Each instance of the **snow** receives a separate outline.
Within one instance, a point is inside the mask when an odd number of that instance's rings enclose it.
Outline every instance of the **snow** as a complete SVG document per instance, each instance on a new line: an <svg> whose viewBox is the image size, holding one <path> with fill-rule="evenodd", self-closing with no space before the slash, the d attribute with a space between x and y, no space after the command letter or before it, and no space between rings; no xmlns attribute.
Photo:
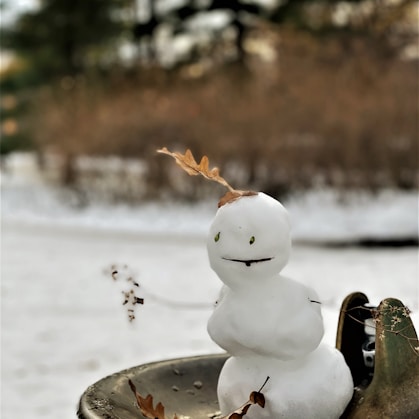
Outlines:
<svg viewBox="0 0 419 419"><path fill-rule="evenodd" d="M185 23L185 27L193 33L198 33L204 31L219 31L225 28L231 21L234 15L235 14L227 9L220 10L215 10L208 12L201 12L197 13L194 17L188 19Z"/></svg>
<svg viewBox="0 0 419 419"><path fill-rule="evenodd" d="M324 189L311 191L292 197L286 206L292 217L294 239L333 243L351 242L366 239L396 239L417 238L419 229L418 225L419 221L418 215L419 211L417 192L405 192L390 190L384 190L373 194L361 191L341 193L331 190Z"/></svg>
<svg viewBox="0 0 419 419"><path fill-rule="evenodd" d="M147 203L137 207L104 205L97 203L83 209L75 208L62 191L45 184L29 170L24 176L14 172L2 177L1 293L2 297L2 388L1 417L5 419L24 418L31 419L74 418L79 397L88 386L106 375L128 367L156 360L221 351L207 334L206 325L221 286L220 280L210 268L206 250L206 235L216 210L216 202L204 202L196 205ZM418 248L375 248L315 246L308 243L361 237L373 233L387 237L400 234L417 237L417 194L390 191L374 196L359 196L347 202L340 202L332 191L319 191L295 197L284 203L291 215L295 242L290 261L282 273L314 288L320 296L325 326L324 342L334 345L339 306L349 292L363 291L374 304L387 297L400 298L413 312L413 317L418 326ZM145 305L136 307L136 320L130 323L122 303L123 299L109 272L113 265L128 266L140 284L137 294L145 299Z"/></svg>
<svg viewBox="0 0 419 419"><path fill-rule="evenodd" d="M2 186L2 210L3 218L21 223L31 223L72 227L73 226L131 233L146 232L164 234L189 234L195 236L204 237L215 213L216 203L212 201L192 205L177 203L154 203L146 202L139 206L120 204L111 206L95 202L84 208L74 208L77 204L76 194L69 191L65 192L42 182L39 174L28 168L23 178L15 175L3 175ZM395 190L384 190L374 195L364 192L349 192L344 195L331 189L319 189L293 195L283 202L290 214L292 227L293 242L336 243L355 242L364 239L417 239L419 228L418 192L403 192ZM31 184L26 183L27 178L31 178Z"/></svg>
<svg viewBox="0 0 419 419"><path fill-rule="evenodd" d="M271 377L264 390L266 405L263 411L252 410L248 414L249 418L339 418L353 395L353 382L351 373L341 353L331 345L320 345L324 334L320 299L315 290L280 274L289 259L291 249L290 226L288 214L284 207L276 200L263 193L242 197L220 207L210 228L207 243L210 265L225 285L208 323L208 331L211 338L232 356L221 369L218 388L218 398L222 414L227 415L236 409L251 391L255 383L263 383L264 378ZM324 391L325 381L329 385L328 392Z"/></svg>

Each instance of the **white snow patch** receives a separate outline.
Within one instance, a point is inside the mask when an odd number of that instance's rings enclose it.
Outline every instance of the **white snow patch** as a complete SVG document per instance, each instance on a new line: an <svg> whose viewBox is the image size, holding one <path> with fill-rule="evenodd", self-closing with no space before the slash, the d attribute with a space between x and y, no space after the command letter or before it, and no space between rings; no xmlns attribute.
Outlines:
<svg viewBox="0 0 419 419"><path fill-rule="evenodd" d="M292 197L284 203L291 215L293 228L293 236L295 240L304 240L316 242L332 242L336 241L343 242L349 242L367 238L378 239L398 239L418 237L418 195L416 191L408 192L393 190L385 190L373 194L361 191L341 193L328 189L311 191Z"/></svg>
<svg viewBox="0 0 419 419"><path fill-rule="evenodd" d="M34 176L13 174L2 176L1 302L2 306L2 392L1 417L5 419L23 418L32 419L74 418L79 397L88 386L108 374L149 361L221 351L207 335L206 325L221 284L210 268L205 246L205 238L216 210L216 203L211 201L197 205L147 203L137 207L94 204L84 209L74 208L63 199L62 191L47 186ZM417 248L376 249L319 247L300 245L296 242L283 274L314 288L321 297L326 343L334 344L340 303L352 291L363 291L375 305L387 297L398 298L413 311L413 317L418 331L418 281L419 273ZM291 214L294 237L321 241L333 237L351 237L373 231L383 236L394 233L417 234L417 194L388 191L379 195L358 197L355 204L343 204L333 191L318 191L293 198L284 203ZM140 284L137 296L145 298L145 306L138 307L135 322L129 324L120 291L111 280L109 269L112 264L127 264Z"/></svg>
<svg viewBox="0 0 419 419"><path fill-rule="evenodd" d="M207 228L216 211L216 202L210 201L197 204L165 203L152 203L148 202L135 206L123 204L111 205L95 202L84 208L75 208L78 202L76 192L64 191L45 182L38 169L33 155L21 153L10 157L8 161L9 172L4 173L1 180L2 212L3 219L20 223L33 223L74 227L97 228L116 231L137 232L160 232L166 234L190 234L204 237L207 233ZM301 193L296 193L282 202L289 212L292 223L292 236L294 241L315 242L313 243L354 242L363 239L401 239L418 237L419 227L419 203L417 191L384 190L375 194L361 191L344 193L330 189L317 189ZM109 159L106 167L120 167L122 163L117 159ZM80 161L81 165L94 164L89 158ZM131 161L132 171L137 166ZM137 170L145 170L142 166Z"/></svg>

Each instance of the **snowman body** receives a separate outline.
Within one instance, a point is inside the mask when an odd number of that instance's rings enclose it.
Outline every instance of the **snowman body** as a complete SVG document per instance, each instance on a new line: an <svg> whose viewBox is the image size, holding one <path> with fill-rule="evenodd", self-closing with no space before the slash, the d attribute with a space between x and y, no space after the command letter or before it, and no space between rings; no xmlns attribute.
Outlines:
<svg viewBox="0 0 419 419"><path fill-rule="evenodd" d="M239 356L254 355L273 357L283 360L298 358L307 354L317 348L323 336L323 323L318 302L318 297L314 292L295 281L278 275L252 287L248 286L243 290L233 290L224 286L214 311L208 322L208 332L217 344L231 354Z"/></svg>
<svg viewBox="0 0 419 419"><path fill-rule="evenodd" d="M289 259L291 247L290 227L286 211L279 202L262 193L252 196L244 197L220 207L211 226L207 244L209 258L211 266L225 284L221 292L214 311L208 322L208 331L212 339L232 356L228 359L221 372L218 385L218 397L222 413L227 414L235 410L247 400L251 392L257 389L270 377L263 391L266 401L265 409L254 407L248 411L246 418L338 418L352 397L353 385L351 374L341 354L336 349L320 344L324 332L319 300L316 291L279 274Z"/></svg>
<svg viewBox="0 0 419 419"><path fill-rule="evenodd" d="M273 357L249 356L232 356L226 362L220 375L217 392L221 411L224 415L232 412L248 400L250 393L258 389L269 375L269 380L262 391L265 397L266 403L263 409L258 406L251 406L245 418L254 419L336 419L340 417L351 398L353 391L352 379L341 354L335 349L321 343L318 348L304 357L283 361Z"/></svg>

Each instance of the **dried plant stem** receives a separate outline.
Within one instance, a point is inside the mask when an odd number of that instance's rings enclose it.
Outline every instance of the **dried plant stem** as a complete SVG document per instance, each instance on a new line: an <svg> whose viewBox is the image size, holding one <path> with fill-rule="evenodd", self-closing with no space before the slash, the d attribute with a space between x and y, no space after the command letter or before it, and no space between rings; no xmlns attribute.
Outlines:
<svg viewBox="0 0 419 419"><path fill-rule="evenodd" d="M409 345L416 356L419 356L419 346L415 346L415 344L418 345L418 339L414 337L410 337L403 333L406 329L410 329L412 326L408 325L403 328L399 330L394 330L395 323L392 325L383 325L383 332L393 333L391 334L397 335L405 339L409 342ZM365 326L365 322L356 318L348 312L355 310L359 310L359 309L368 311L371 313L371 317L375 323L379 321L378 317L380 313L377 309L370 309L366 307L362 306L357 306L343 312L350 318L356 322ZM404 316L408 317L409 310L405 307ZM377 325L371 326L372 328L377 329Z"/></svg>

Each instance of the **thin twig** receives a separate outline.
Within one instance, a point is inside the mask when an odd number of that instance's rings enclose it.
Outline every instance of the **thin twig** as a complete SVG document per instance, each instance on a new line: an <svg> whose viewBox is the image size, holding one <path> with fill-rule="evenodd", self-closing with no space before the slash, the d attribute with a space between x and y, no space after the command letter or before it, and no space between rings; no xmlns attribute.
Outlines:
<svg viewBox="0 0 419 419"><path fill-rule="evenodd" d="M384 310L389 310L392 312L397 313L398 310L403 310L406 312L403 314L405 317L409 316L409 309L406 307L397 307L393 306L389 308L385 308L380 310L374 309L370 309L366 307L362 306L356 306L342 312L346 313L344 314L356 322L365 326L365 321L359 320L348 312L358 309L366 310L371 312L373 321L376 322L379 314L384 312ZM391 325L383 325L383 332L388 332L399 336L407 340L409 344L415 355L419 356L419 346L415 346L413 342L417 343L418 339L414 337L410 337L404 334L403 331L412 327L411 325L408 325L403 328L399 330L394 330L395 324ZM370 327L377 329L377 326L373 325L367 325Z"/></svg>

